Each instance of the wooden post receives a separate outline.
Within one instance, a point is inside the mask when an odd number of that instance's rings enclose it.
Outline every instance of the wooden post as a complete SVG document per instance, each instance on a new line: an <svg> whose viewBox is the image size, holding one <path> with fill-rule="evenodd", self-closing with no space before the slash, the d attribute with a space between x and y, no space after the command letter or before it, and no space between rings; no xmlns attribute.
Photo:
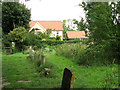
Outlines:
<svg viewBox="0 0 120 90"><path fill-rule="evenodd" d="M62 82L62 87L60 88L70 88L68 89L73 88L73 84L75 76L74 75L74 74L70 69L66 68L64 70Z"/></svg>
<svg viewBox="0 0 120 90"><path fill-rule="evenodd" d="M45 64L45 56L43 54L42 57L41 63L42 65Z"/></svg>

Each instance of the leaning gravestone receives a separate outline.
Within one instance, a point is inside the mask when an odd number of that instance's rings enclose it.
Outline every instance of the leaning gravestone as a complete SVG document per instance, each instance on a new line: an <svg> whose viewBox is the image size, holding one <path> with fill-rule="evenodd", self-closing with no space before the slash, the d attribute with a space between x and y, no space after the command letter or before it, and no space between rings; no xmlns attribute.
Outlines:
<svg viewBox="0 0 120 90"><path fill-rule="evenodd" d="M74 74L70 69L66 68L64 70L62 83L62 87L60 88L70 88L68 89L73 88L73 84L75 76L74 75Z"/></svg>

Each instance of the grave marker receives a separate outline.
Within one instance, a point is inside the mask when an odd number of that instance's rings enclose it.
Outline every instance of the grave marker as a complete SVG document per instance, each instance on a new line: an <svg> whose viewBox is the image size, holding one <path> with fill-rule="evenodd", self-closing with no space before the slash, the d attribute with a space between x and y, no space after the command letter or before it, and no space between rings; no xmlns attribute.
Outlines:
<svg viewBox="0 0 120 90"><path fill-rule="evenodd" d="M29 49L29 56L32 56L32 60L34 60L34 49L33 51L32 46L30 46Z"/></svg>
<svg viewBox="0 0 120 90"><path fill-rule="evenodd" d="M41 63L42 65L45 64L45 56L43 54L42 56L41 59L42 57Z"/></svg>
<svg viewBox="0 0 120 90"><path fill-rule="evenodd" d="M32 56L32 60L34 60L34 50L32 50L31 53Z"/></svg>
<svg viewBox="0 0 120 90"><path fill-rule="evenodd" d="M74 75L73 71L69 70L71 69L65 68L64 70L62 83L62 87L60 88L73 88L73 84L75 76Z"/></svg>

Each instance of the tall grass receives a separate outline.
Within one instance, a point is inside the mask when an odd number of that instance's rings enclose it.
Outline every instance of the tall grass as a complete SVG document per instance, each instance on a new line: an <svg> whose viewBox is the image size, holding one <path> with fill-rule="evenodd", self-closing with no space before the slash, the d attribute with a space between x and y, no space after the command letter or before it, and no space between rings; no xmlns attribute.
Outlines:
<svg viewBox="0 0 120 90"><path fill-rule="evenodd" d="M79 58L86 52L87 45L86 44L82 44L82 42L78 43L66 43L58 46L56 50L56 54L60 56L65 56L63 57L71 58L75 61L78 62Z"/></svg>
<svg viewBox="0 0 120 90"><path fill-rule="evenodd" d="M66 43L58 46L56 50L56 54L60 56L64 56L65 57L70 58L76 62L80 65L89 65L89 66L93 65L98 66L99 64L99 66L103 65L107 65L117 63L116 61L118 61L112 57L112 55L111 51L109 51L105 49L104 50L105 45L88 45L81 42L79 43Z"/></svg>

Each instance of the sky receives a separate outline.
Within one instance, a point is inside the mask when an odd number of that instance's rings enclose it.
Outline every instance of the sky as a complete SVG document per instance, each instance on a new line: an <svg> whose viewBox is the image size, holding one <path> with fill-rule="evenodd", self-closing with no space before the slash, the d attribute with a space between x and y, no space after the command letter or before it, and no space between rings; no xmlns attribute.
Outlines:
<svg viewBox="0 0 120 90"><path fill-rule="evenodd" d="M82 0L31 0L25 3L27 7L31 8L31 19L34 20L48 21L52 20L53 22L53 20L58 21L60 20L61 21L69 19L75 19L80 20L82 16L84 19L85 17L85 15L83 9L79 6L77 5L80 4ZM23 1L25 0L20 0Z"/></svg>

